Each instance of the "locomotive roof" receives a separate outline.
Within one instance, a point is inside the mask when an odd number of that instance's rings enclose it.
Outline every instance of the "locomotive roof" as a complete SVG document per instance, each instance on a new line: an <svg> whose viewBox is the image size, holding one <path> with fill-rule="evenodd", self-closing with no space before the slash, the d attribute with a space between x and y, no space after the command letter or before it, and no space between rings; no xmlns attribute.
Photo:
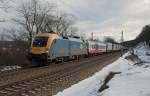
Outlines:
<svg viewBox="0 0 150 96"><path fill-rule="evenodd" d="M75 38L69 37L65 38L61 37L61 39L66 39L67 40L79 42L84 42L79 38Z"/></svg>
<svg viewBox="0 0 150 96"><path fill-rule="evenodd" d="M69 36L69 40L74 41L81 42L83 41L79 38L70 38Z"/></svg>
<svg viewBox="0 0 150 96"><path fill-rule="evenodd" d="M51 37L51 36L55 37L59 37L61 39L67 39L73 41L80 42L84 42L79 38L67 37L63 38L65 37L60 37L60 36L54 33L39 33L41 34L37 34L33 36L40 36Z"/></svg>
<svg viewBox="0 0 150 96"><path fill-rule="evenodd" d="M40 36L51 37L51 36L55 37L59 37L57 34L53 33L39 33L41 34L36 34L33 36Z"/></svg>

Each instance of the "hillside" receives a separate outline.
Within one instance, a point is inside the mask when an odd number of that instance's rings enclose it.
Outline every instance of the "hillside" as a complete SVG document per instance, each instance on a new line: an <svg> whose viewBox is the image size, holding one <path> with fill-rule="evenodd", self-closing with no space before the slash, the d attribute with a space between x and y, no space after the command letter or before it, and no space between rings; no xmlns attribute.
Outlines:
<svg viewBox="0 0 150 96"><path fill-rule="evenodd" d="M146 42L149 46L150 44L150 25L145 25L147 26L144 26L141 32L136 38L136 39L124 42L123 43L124 46L131 47L135 46L139 43L142 42Z"/></svg>
<svg viewBox="0 0 150 96"><path fill-rule="evenodd" d="M150 44L150 25L147 25L143 27L142 31L136 39L137 42L147 42L147 44Z"/></svg>

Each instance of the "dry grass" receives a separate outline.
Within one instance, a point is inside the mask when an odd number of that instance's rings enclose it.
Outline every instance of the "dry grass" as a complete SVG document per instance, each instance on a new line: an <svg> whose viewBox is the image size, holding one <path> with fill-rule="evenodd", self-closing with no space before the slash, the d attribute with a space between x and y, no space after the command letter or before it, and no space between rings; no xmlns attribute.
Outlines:
<svg viewBox="0 0 150 96"><path fill-rule="evenodd" d="M27 45L23 44L14 43L12 46L13 47L8 48L4 48L4 46L0 45L0 64L1 66L10 65L17 65L24 66L25 62L27 61L26 58L25 54L26 54Z"/></svg>

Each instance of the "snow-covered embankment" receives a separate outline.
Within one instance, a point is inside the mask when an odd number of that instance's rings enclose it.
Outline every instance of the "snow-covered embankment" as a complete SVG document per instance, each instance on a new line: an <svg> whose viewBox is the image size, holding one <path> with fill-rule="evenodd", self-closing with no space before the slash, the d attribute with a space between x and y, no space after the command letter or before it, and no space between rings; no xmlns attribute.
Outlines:
<svg viewBox="0 0 150 96"><path fill-rule="evenodd" d="M100 72L98 72L94 75L93 76L82 81L77 84L74 85L67 89L66 89L62 92L57 93L55 96L150 96L150 91L149 93L150 85L149 81L150 79L150 75L149 77L150 71L150 65L149 60L150 62L150 56L147 54L150 53L146 50L148 49L140 48L136 48L135 50L135 54L138 55L142 62L135 56L132 57L132 56L129 52L124 55L124 56L119 58L118 60L102 69ZM119 74L115 74L115 75L107 84L108 88L99 93L99 90L100 88L105 82L106 77L108 76L110 72L119 72Z"/></svg>

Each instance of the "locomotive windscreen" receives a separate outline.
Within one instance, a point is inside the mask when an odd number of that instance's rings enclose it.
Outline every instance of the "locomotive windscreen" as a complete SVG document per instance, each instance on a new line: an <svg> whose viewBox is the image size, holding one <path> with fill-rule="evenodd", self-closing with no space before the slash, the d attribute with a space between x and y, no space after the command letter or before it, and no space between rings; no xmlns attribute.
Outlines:
<svg viewBox="0 0 150 96"><path fill-rule="evenodd" d="M31 46L36 47L45 47L47 45L48 37L35 37L33 41L33 45Z"/></svg>

